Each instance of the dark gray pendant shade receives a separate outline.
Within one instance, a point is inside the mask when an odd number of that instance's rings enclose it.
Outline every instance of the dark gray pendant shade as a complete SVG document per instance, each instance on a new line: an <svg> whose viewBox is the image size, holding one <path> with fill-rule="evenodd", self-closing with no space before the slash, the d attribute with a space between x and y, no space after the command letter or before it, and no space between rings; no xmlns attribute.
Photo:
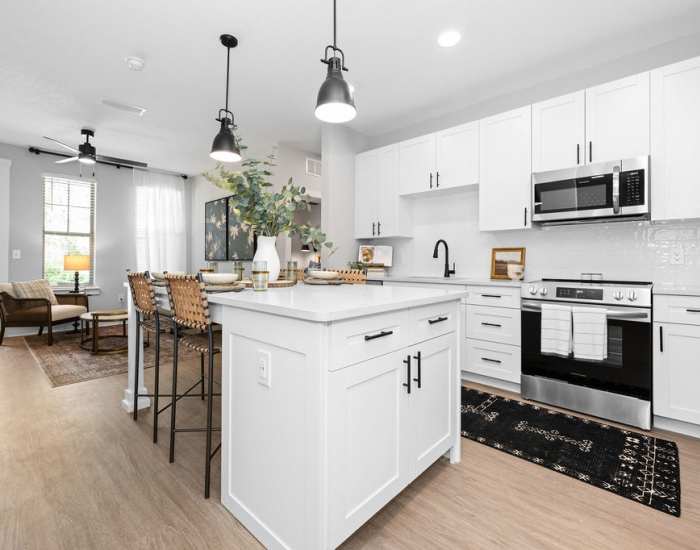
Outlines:
<svg viewBox="0 0 700 550"><path fill-rule="evenodd" d="M334 56L328 60L327 76L319 90L316 104L315 116L322 121L333 123L339 123L346 122L353 119L357 113L352 92L349 84L344 79L342 73L342 63L340 57Z"/></svg>
<svg viewBox="0 0 700 550"><path fill-rule="evenodd" d="M210 157L221 162L237 162L241 160L241 154L231 127L229 118L221 118L220 122L221 126L219 131L213 141Z"/></svg>

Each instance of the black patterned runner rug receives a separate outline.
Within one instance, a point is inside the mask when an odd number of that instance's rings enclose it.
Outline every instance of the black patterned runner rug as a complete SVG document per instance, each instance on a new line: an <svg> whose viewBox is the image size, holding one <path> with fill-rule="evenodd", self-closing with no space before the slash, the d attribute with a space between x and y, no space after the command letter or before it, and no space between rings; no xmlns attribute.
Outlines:
<svg viewBox="0 0 700 550"><path fill-rule="evenodd" d="M672 442L526 403L462 387L461 428L462 436L566 475L675 516L680 516L680 476L677 444Z"/></svg>

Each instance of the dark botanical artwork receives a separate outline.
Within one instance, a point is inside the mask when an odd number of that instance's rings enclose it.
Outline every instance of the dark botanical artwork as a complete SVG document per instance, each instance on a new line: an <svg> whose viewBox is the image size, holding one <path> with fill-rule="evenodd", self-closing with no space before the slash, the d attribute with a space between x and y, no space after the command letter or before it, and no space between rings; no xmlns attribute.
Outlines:
<svg viewBox="0 0 700 550"><path fill-rule="evenodd" d="M242 227L233 207L233 201L229 201L228 208L228 260L252 260L254 253L254 243L253 234Z"/></svg>
<svg viewBox="0 0 700 550"><path fill-rule="evenodd" d="M205 203L205 259L208 261L226 261L228 258L227 243L227 216L228 202L227 198L223 198Z"/></svg>

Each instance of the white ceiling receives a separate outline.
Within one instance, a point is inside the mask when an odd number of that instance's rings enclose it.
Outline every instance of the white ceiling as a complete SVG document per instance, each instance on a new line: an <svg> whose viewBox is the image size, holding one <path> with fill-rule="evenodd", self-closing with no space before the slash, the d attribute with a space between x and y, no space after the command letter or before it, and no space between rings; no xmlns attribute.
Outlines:
<svg viewBox="0 0 700 550"><path fill-rule="evenodd" d="M96 128L95 145L102 154L145 161L154 166L192 173L209 167L208 151L217 126L214 120L224 95L225 50L217 40L224 31L238 36L241 45L232 52L231 102L242 137L254 150L279 141L317 152L320 148L320 124L313 116L315 98L326 69L318 61L331 37L331 0L209 0L203 1L107 0L36 0L5 3L0 20L0 142L47 146L42 134L77 144L81 125ZM346 51L347 77L355 86L359 115L349 126L368 135L380 134L464 107L477 101L627 55L700 31L700 3L696 0L339 0L338 44ZM144 118L110 109L99 103L104 97L148 108ZM463 41L449 51L436 46L436 35L446 27L461 30ZM147 65L142 73L129 71L122 59L129 54L144 57Z"/></svg>

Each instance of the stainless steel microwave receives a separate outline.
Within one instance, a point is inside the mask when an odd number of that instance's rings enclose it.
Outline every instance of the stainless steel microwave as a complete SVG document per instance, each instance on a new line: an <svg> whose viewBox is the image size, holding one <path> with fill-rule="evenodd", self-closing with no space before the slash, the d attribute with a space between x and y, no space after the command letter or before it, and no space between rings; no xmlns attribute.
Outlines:
<svg viewBox="0 0 700 550"><path fill-rule="evenodd" d="M532 221L542 223L600 221L634 219L647 219L650 213L649 202L649 156L597 163L565 169L534 173L532 177Z"/></svg>

